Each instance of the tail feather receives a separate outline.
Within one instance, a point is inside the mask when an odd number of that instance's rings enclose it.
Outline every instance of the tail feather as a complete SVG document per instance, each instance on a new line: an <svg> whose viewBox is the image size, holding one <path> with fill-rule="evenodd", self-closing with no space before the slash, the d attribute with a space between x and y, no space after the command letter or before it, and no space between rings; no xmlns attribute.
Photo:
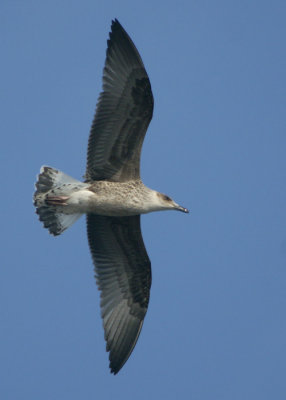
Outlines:
<svg viewBox="0 0 286 400"><path fill-rule="evenodd" d="M36 206L36 212L39 216L39 220L43 222L44 227L48 229L51 234L55 235L59 235L76 221L81 215L77 213L69 214L65 213L65 202L48 201L51 199L62 198L67 199L71 192L80 188L85 184L69 176L58 170L47 166L42 166L35 186L36 190L33 197L35 208Z"/></svg>
<svg viewBox="0 0 286 400"><path fill-rule="evenodd" d="M43 222L44 227L48 229L51 234L55 236L59 235L68 228L79 218L80 218L81 214L65 214L57 210L57 207L49 206L42 206L37 208L36 212L39 216L39 220Z"/></svg>
<svg viewBox="0 0 286 400"><path fill-rule="evenodd" d="M79 184L79 186L83 186L81 182L58 170L47 166L42 166L40 170L40 174L38 175L38 179L35 186L37 190L36 191L34 196L40 193L46 193L52 189L59 188L63 185L70 184Z"/></svg>

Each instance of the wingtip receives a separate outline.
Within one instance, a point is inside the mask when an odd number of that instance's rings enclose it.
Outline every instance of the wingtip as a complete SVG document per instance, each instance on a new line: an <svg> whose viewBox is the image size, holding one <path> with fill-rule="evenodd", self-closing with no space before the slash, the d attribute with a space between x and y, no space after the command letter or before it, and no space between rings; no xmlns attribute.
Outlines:
<svg viewBox="0 0 286 400"><path fill-rule="evenodd" d="M111 23L111 29L109 33L109 39L107 40L108 46L107 51L108 53L108 49L111 44L112 38L116 35L121 31L125 32L124 28L122 26L118 20L117 18L114 18Z"/></svg>
<svg viewBox="0 0 286 400"><path fill-rule="evenodd" d="M115 27L121 27L122 29L122 26L118 20L117 18L114 18L111 23L111 29L113 32L113 30L117 28Z"/></svg>
<svg viewBox="0 0 286 400"><path fill-rule="evenodd" d="M120 367L119 369L115 369L110 366L109 365L110 371L110 373L114 375L114 376L117 375L120 370Z"/></svg>

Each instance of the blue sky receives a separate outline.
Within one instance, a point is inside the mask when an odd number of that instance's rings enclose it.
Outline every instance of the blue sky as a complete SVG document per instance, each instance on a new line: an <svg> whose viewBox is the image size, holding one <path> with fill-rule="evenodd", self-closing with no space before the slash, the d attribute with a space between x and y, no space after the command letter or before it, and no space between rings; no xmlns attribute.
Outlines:
<svg viewBox="0 0 286 400"><path fill-rule="evenodd" d="M185 398L199 400L286 399L286 335L286 174L285 71L286 3L282 1L145 1L4 1L0 5L1 80L0 107L2 192L0 305L1 309L0 350L0 395L4 400L29 399L163 399ZM95 285L83 218L60 237L51 237L38 221L32 205L33 185L41 164L51 165L79 179L85 170L87 140L99 91L110 23L113 17L118 18L139 49L150 78L155 99L154 116L145 139L142 158L142 179L149 187L166 193L192 212L188 215L172 212L150 214L142 218L143 237L152 263L153 279L150 304L141 335L133 354L120 373L114 377L109 372L99 308L99 294Z"/></svg>

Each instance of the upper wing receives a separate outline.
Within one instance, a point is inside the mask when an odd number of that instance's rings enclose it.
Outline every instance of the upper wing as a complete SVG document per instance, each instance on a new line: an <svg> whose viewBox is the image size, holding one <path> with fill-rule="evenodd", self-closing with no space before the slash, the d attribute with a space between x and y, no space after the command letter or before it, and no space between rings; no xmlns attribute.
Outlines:
<svg viewBox="0 0 286 400"><path fill-rule="evenodd" d="M153 114L153 97L149 79L140 56L134 44L119 22L115 19L112 23L110 36L107 49L105 65L103 73L103 90L100 94L89 138L87 158L86 180L99 180L106 179L116 181L123 181L140 178L140 153L145 134Z"/></svg>
<svg viewBox="0 0 286 400"><path fill-rule="evenodd" d="M140 226L140 216L120 217L110 217L87 214L87 230L90 249L95 266L96 280L101 293L101 312L107 345L106 350L110 352L109 356L111 372L115 374L120 370L129 357L135 345L140 333L148 306L151 283L151 265L142 238Z"/></svg>

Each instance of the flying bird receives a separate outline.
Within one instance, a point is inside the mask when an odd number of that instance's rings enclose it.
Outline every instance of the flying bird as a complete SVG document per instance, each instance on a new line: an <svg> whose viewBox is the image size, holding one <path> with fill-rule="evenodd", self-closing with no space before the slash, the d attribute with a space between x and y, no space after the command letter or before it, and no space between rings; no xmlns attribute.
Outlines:
<svg viewBox="0 0 286 400"><path fill-rule="evenodd" d="M84 213L87 217L87 237L95 269L96 282L101 293L101 312L111 372L115 374L122 368L132 352L139 336L148 306L151 283L151 264L143 242L140 225L140 215L154 211L167 210L176 210L188 213L187 209L177 204L169 197L145 186L140 179L140 159L142 144L153 113L153 97L150 82L141 58L134 44L116 18L112 23L109 37L103 76L103 89L99 96L94 119L91 128L88 144L86 173L84 182L79 181L54 168L43 166L37 180L33 199L39 219L52 235L59 235L71 225Z"/></svg>

